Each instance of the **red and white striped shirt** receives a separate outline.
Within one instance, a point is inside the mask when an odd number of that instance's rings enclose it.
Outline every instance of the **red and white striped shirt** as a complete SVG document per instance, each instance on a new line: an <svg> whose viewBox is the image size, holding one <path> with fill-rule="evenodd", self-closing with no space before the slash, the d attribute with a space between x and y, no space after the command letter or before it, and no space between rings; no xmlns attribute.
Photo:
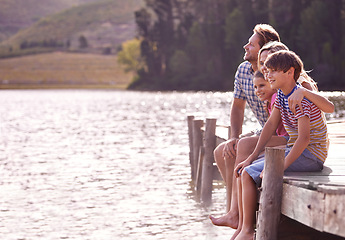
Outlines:
<svg viewBox="0 0 345 240"><path fill-rule="evenodd" d="M298 119L306 115L310 120L310 141L307 147L308 150L319 159L324 162L326 159L328 150L328 146L327 127L325 118L323 112L321 112L319 108L307 99L305 97L302 101L303 114L297 105L296 114L293 114L288 105L288 97L301 85L297 85L288 95L284 95L282 91L278 89L278 95L275 102L275 107L280 110L281 117L284 126L290 137L288 142L288 146L293 146L298 136Z"/></svg>

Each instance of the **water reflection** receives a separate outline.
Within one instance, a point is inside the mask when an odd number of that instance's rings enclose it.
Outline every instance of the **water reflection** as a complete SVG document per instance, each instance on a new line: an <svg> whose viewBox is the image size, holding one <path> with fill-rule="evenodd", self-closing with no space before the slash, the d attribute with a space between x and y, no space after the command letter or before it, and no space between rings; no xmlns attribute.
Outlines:
<svg viewBox="0 0 345 240"><path fill-rule="evenodd" d="M212 226L207 216L212 212L217 215L224 213L225 205L225 188L214 189L214 204L207 210L196 200L190 185L190 175L186 116L191 113L196 113L197 117L216 117L219 124L227 124L229 117L229 107L231 103L231 93L144 93L120 91L85 91L67 90L55 91L2 91L0 95L1 106L0 111L1 118L0 161L1 172L0 191L4 193L0 198L0 239L229 239L233 231ZM251 122L253 115L247 110L246 115L246 126L249 128L257 126L255 122Z"/></svg>

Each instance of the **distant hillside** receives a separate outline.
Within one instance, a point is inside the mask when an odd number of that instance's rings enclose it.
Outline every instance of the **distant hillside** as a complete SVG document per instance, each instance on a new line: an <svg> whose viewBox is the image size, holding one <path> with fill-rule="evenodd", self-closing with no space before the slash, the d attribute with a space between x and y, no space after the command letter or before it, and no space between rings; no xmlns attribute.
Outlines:
<svg viewBox="0 0 345 240"><path fill-rule="evenodd" d="M100 51L105 48L115 49L120 43L135 36L135 30L134 11L140 8L142 4L143 0L104 0L84 4L70 8L61 12L42 18L31 26L25 29L21 30L16 34L5 41L0 43L1 51L1 55L6 55L5 51L16 52L23 50L28 51L27 47L48 45L52 43L73 50L78 49L80 44L80 37L83 36L87 41L88 49L83 49L87 52ZM62 2L69 1L78 3L82 0L64 0L59 4L63 5ZM38 0L25 0L28 2L41 2Z"/></svg>
<svg viewBox="0 0 345 240"><path fill-rule="evenodd" d="M118 88L125 89L133 78L133 74L124 72L121 66L117 65L117 57L114 55L101 55L89 54L71 53L56 52L52 53L40 54L35 55L4 59L0 59L0 89L7 88L86 88L90 87L95 88Z"/></svg>
<svg viewBox="0 0 345 240"><path fill-rule="evenodd" d="M101 1L99 0L35 0L0 0L0 42L6 39L20 30L29 26L41 18L81 4L92 2Z"/></svg>

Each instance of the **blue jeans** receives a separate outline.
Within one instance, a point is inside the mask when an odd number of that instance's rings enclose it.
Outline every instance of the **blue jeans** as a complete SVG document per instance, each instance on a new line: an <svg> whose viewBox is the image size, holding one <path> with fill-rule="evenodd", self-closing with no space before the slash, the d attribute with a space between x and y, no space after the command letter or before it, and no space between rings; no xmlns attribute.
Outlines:
<svg viewBox="0 0 345 240"><path fill-rule="evenodd" d="M285 171L286 172L314 172L321 171L323 168L323 162L320 160L315 156L307 149L305 149L302 153ZM264 168L265 156L263 155L256 160L250 165L248 166L244 169L252 178L255 182L257 186L261 185L262 180L260 177L260 175ZM287 156L291 150L292 147L287 147L285 150L285 156Z"/></svg>

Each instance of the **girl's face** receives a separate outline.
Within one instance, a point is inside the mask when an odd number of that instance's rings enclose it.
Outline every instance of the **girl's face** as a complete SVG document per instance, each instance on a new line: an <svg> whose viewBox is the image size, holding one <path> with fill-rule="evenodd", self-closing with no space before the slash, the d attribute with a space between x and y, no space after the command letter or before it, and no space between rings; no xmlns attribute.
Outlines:
<svg viewBox="0 0 345 240"><path fill-rule="evenodd" d="M268 55L268 51L262 51L264 52L260 52L262 53L260 54L258 63L259 70L265 77L266 79L267 77L267 69L264 65L264 63L267 58L269 54Z"/></svg>
<svg viewBox="0 0 345 240"><path fill-rule="evenodd" d="M255 77L253 80L254 87L255 93L261 101L271 101L271 98L275 91L276 90L272 89L268 81L267 81L263 78L259 77Z"/></svg>

